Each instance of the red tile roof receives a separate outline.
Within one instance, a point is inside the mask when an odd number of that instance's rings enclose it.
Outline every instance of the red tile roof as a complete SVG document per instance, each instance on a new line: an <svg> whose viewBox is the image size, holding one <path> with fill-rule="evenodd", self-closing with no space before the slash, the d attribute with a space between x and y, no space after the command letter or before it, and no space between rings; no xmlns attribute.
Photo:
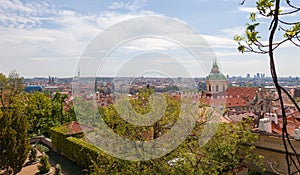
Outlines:
<svg viewBox="0 0 300 175"><path fill-rule="evenodd" d="M295 129L299 127L299 126L296 122L289 120L287 120L287 131L289 135L294 136L294 133ZM278 119L278 125L277 125L273 122L271 122L272 128L273 133L276 133L281 135L282 133L282 119Z"/></svg>
<svg viewBox="0 0 300 175"><path fill-rule="evenodd" d="M248 99L252 100L255 96L257 92L258 88L239 87L230 87L226 89L226 95L229 97L241 97L248 100Z"/></svg>
<svg viewBox="0 0 300 175"><path fill-rule="evenodd" d="M205 98L201 100L200 101L205 104L208 105L214 104L215 105L226 105L226 107L244 107L249 105L247 101L240 97L239 98L235 97L237 98L225 98L227 99L223 98L215 99Z"/></svg>
<svg viewBox="0 0 300 175"><path fill-rule="evenodd" d="M240 97L239 98L237 97L233 98L227 98L226 101L226 107L244 107L249 105L247 101Z"/></svg>
<svg viewBox="0 0 300 175"><path fill-rule="evenodd" d="M84 125L74 121L73 121L70 123L65 125L65 127L69 128L71 130L66 133L67 134L76 134L84 132L86 132L94 130L94 128L90 126Z"/></svg>

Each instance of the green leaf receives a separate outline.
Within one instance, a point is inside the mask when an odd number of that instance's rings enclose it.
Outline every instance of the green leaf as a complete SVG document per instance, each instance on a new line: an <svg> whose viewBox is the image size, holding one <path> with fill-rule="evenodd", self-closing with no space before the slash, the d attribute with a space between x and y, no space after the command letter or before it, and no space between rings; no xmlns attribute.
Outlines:
<svg viewBox="0 0 300 175"><path fill-rule="evenodd" d="M297 35L297 34L300 30L300 23L295 24L291 29L286 30L286 31L284 35L285 38L291 38Z"/></svg>
<svg viewBox="0 0 300 175"><path fill-rule="evenodd" d="M234 37L234 41L238 42L244 40L246 38L238 35L235 35Z"/></svg>
<svg viewBox="0 0 300 175"><path fill-rule="evenodd" d="M252 22L256 21L256 13L255 12L251 12L250 15L250 17L249 17Z"/></svg>
<svg viewBox="0 0 300 175"><path fill-rule="evenodd" d="M247 26L246 30L250 30L251 32L255 31L255 28L261 23L255 23L253 24L247 24Z"/></svg>
<svg viewBox="0 0 300 175"><path fill-rule="evenodd" d="M238 45L238 51L244 53L245 49L245 46L244 45L240 45L239 47Z"/></svg>

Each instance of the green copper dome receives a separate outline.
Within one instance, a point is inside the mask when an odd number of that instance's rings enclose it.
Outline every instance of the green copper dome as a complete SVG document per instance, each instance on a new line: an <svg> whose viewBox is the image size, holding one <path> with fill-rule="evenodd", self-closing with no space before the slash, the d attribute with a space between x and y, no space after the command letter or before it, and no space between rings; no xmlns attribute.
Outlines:
<svg viewBox="0 0 300 175"><path fill-rule="evenodd" d="M225 78L224 74L221 73L217 64L216 59L213 64L213 66L210 72L210 74L205 78L208 80L226 80L226 76Z"/></svg>

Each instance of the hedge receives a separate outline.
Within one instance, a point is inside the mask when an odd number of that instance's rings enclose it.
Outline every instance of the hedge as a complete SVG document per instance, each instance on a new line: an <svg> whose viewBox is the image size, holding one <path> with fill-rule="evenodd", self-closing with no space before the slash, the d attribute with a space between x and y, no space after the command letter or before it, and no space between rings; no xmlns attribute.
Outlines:
<svg viewBox="0 0 300 175"><path fill-rule="evenodd" d="M62 154L66 157L75 162L80 166L84 168L89 168L92 164L93 161L96 161L98 156L103 155L103 151L97 147L87 142L82 139L83 134L81 133L74 135L69 135L65 134L68 128L67 128L63 126L59 126L61 127L56 127L51 129L51 133L53 146L56 151L61 153Z"/></svg>

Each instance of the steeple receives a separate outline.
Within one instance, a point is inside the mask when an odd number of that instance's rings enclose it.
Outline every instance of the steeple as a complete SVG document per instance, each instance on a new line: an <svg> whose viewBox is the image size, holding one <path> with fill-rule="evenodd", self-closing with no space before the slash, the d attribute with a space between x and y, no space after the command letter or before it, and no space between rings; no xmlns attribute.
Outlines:
<svg viewBox="0 0 300 175"><path fill-rule="evenodd" d="M213 66L211 70L211 73L220 73L220 72L216 59L214 59Z"/></svg>
<svg viewBox="0 0 300 175"><path fill-rule="evenodd" d="M214 59L213 62L212 68L209 74L206 78L206 89L207 94L214 94L223 93L226 91L227 87L227 81L225 75L220 72L216 59Z"/></svg>

